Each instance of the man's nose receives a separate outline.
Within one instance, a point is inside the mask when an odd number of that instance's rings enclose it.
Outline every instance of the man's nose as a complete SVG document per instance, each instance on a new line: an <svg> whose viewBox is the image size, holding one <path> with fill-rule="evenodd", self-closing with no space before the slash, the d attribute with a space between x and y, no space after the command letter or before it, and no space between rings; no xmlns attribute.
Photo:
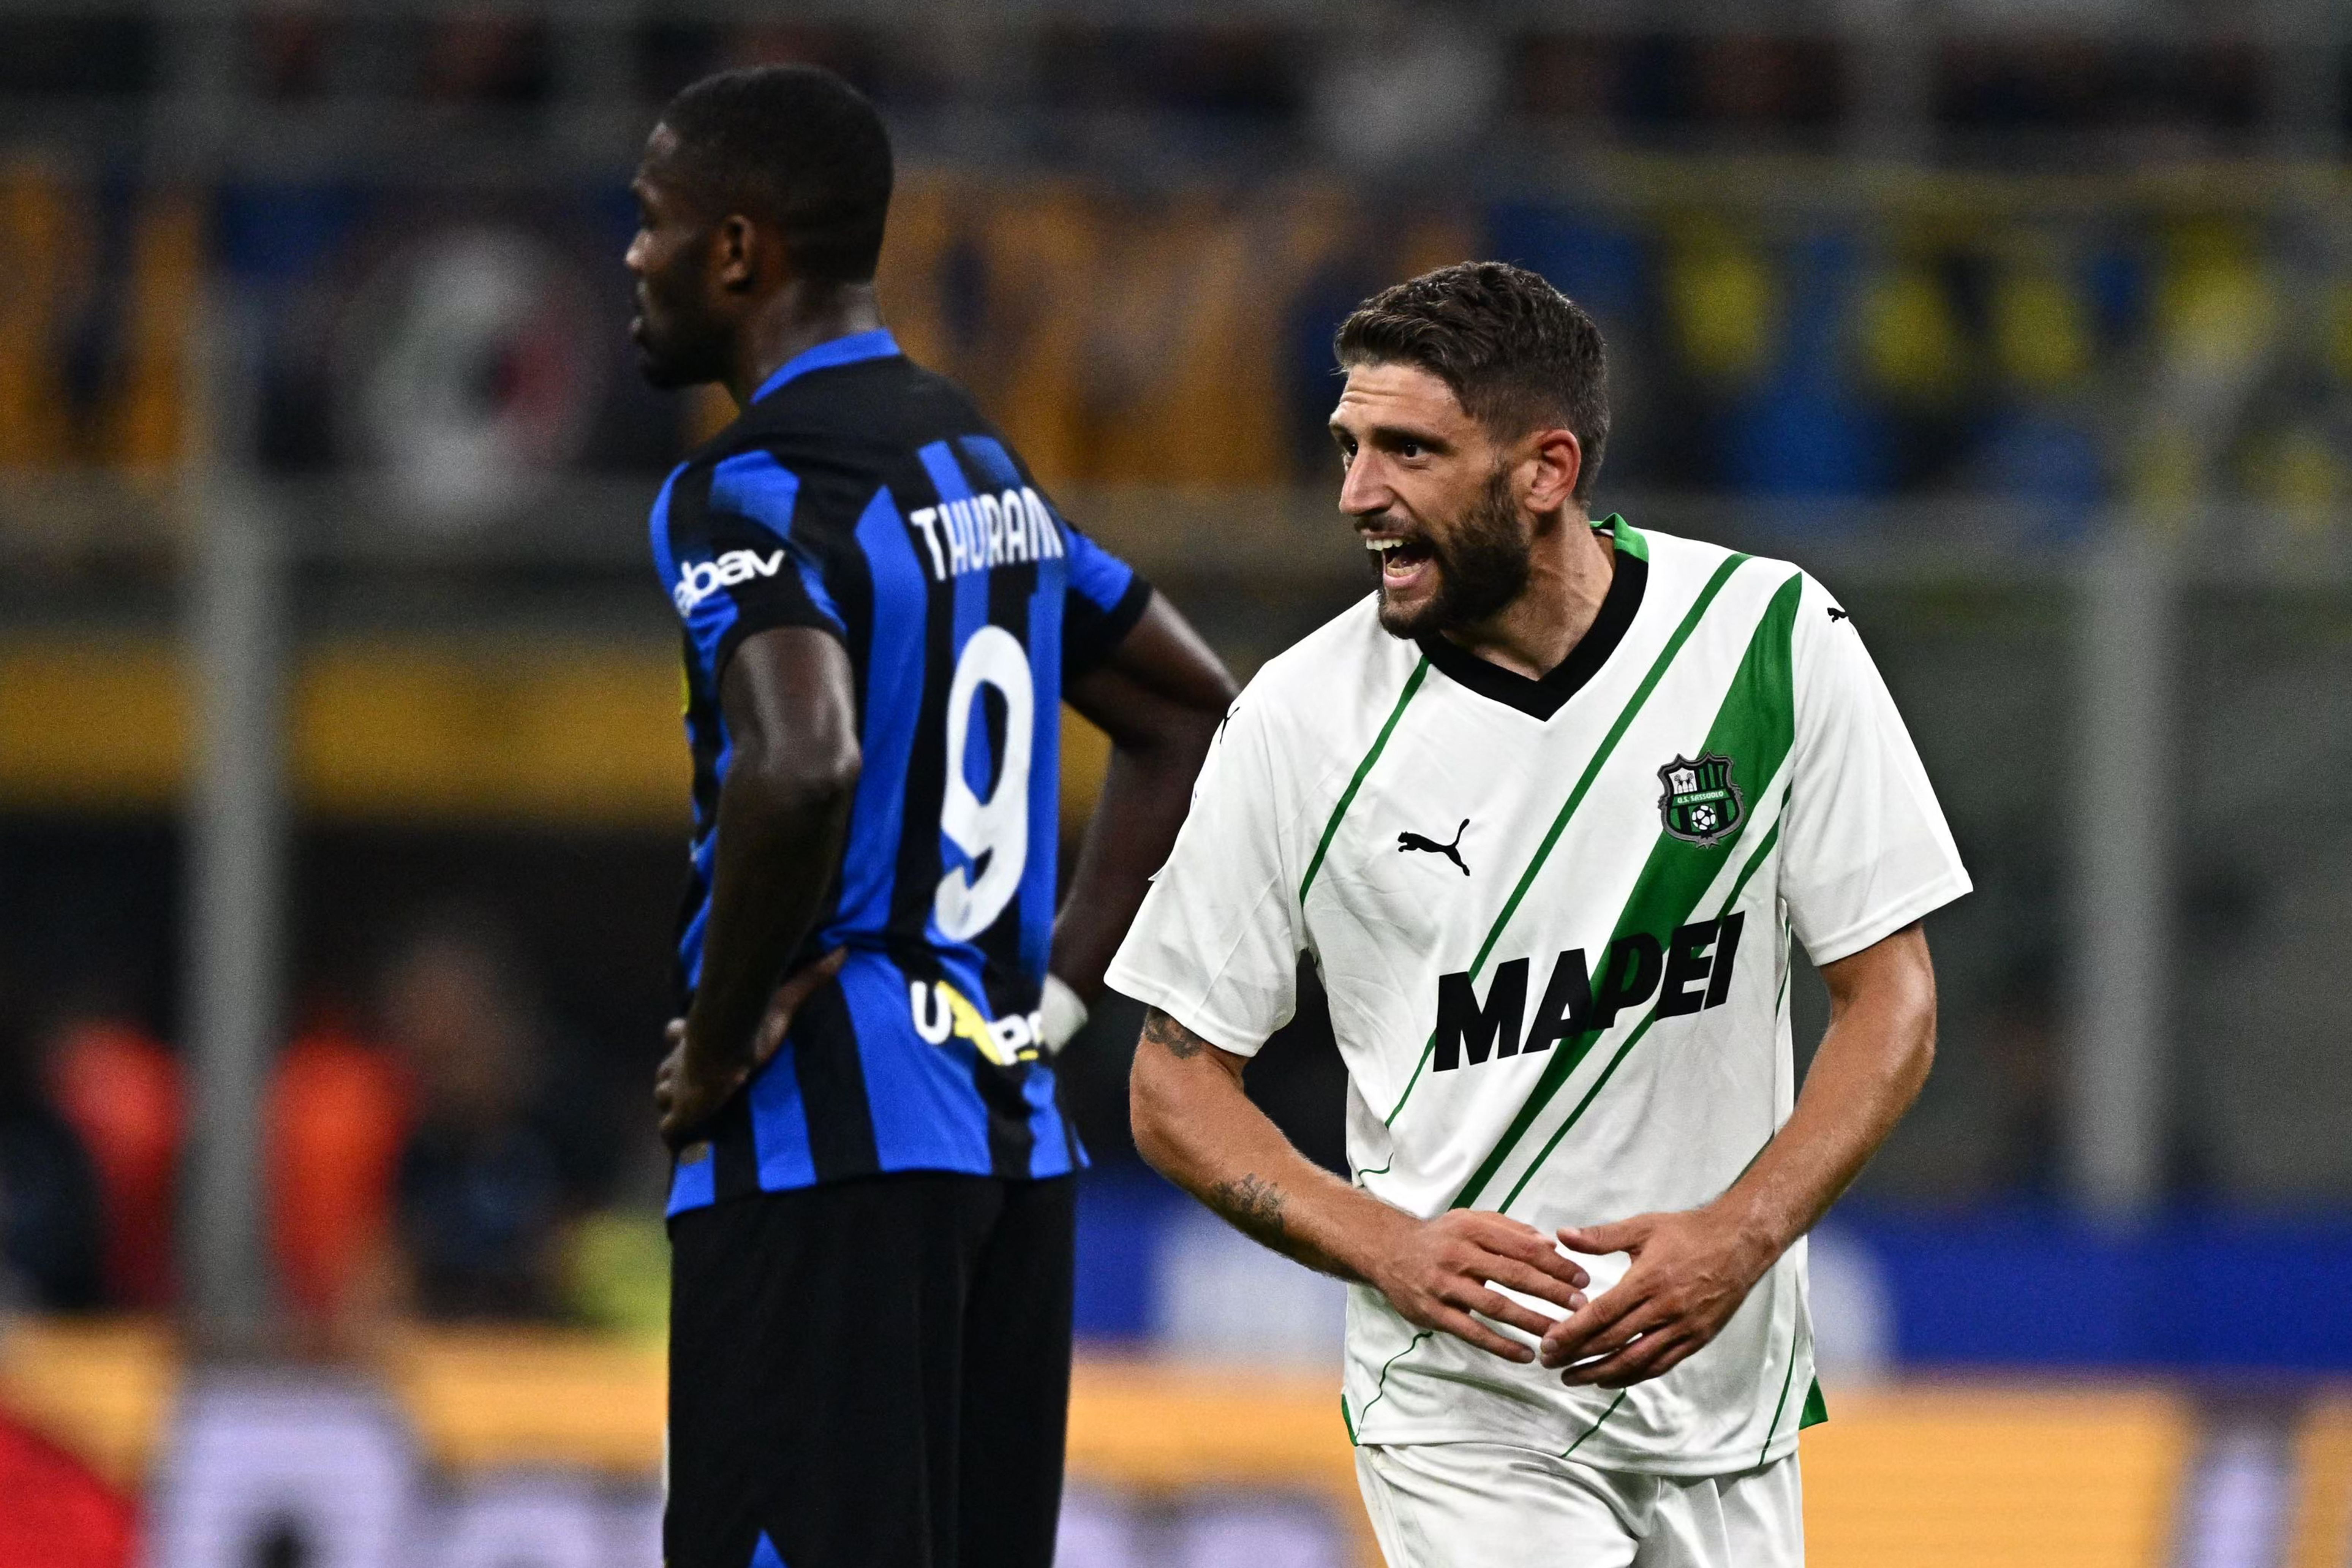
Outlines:
<svg viewBox="0 0 2352 1568"><path fill-rule="evenodd" d="M1339 507L1344 513L1357 517L1370 516L1386 510L1392 499L1391 491L1379 475L1377 462L1360 453L1344 471Z"/></svg>

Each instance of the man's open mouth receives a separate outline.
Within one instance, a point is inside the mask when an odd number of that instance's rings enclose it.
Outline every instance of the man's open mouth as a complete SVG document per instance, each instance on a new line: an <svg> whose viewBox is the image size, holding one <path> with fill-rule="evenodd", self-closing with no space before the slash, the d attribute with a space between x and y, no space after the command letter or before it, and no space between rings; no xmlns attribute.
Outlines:
<svg viewBox="0 0 2352 1568"><path fill-rule="evenodd" d="M1416 537L1365 535L1365 547L1378 557L1384 583L1402 584L1416 576L1420 568L1431 559L1433 552L1425 540Z"/></svg>

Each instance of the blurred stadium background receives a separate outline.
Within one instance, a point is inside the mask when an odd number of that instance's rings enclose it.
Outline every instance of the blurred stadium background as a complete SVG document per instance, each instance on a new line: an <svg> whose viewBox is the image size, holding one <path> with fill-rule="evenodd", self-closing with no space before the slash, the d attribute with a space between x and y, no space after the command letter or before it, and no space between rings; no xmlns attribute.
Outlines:
<svg viewBox="0 0 2352 1568"><path fill-rule="evenodd" d="M901 145L885 309L910 352L971 384L1066 507L1179 600L1243 675L1367 587L1331 504L1329 331L1360 296L1430 265L1485 254L1535 267L1599 315L1615 350L1617 425L1601 502L1642 522L1797 556L1842 593L1910 718L1980 890L1929 924L1944 983L1943 1055L1919 1109L1814 1244L1829 1424L1806 1438L1815 1563L2343 1568L2352 1553L2352 16L2322 0L1780 0L1777 5L1113 0L378 4L0 0L0 1565L622 1567L656 1563L665 1253L648 1113L687 799L671 616L643 557L644 510L665 468L726 410L642 389L624 343L627 171L658 104L708 68L788 58L831 65L876 96ZM1230 1236L1139 1166L1124 1128L1133 1011L1109 1004L1064 1062L1088 1143L1066 1564L1370 1564L1337 1411L1335 1289ZM1339 1068L1310 1006L1251 1083L1310 1152L1339 1159ZM1081 724L1068 747L1067 823L1084 820L1102 761Z"/></svg>

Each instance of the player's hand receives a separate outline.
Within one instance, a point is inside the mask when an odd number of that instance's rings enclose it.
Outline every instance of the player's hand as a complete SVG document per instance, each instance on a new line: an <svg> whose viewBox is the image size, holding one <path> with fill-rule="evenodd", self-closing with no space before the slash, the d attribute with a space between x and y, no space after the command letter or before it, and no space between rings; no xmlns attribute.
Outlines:
<svg viewBox="0 0 2352 1568"><path fill-rule="evenodd" d="M1401 1314L1421 1328L1444 1331L1496 1355L1523 1364L1533 1360L1535 1352L1479 1321L1473 1312L1540 1337L1554 1320L1499 1292L1496 1284L1550 1302L1570 1314L1586 1305L1587 1273L1535 1227L1494 1212L1455 1209L1404 1231L1402 1243L1388 1247L1369 1278Z"/></svg>
<svg viewBox="0 0 2352 1568"><path fill-rule="evenodd" d="M835 949L789 977L776 989L754 1035L749 1058L717 1069L704 1066L700 1054L689 1050L685 1018L672 1018L665 1029L666 1055L656 1074L655 1100L662 1139L674 1149L687 1142L781 1047L796 1012L816 990L837 974L846 958L846 949Z"/></svg>
<svg viewBox="0 0 2352 1568"><path fill-rule="evenodd" d="M1633 1261L1618 1282L1543 1334L1541 1362L1548 1368L1566 1367L1564 1384L1622 1388L1661 1375L1714 1340L1778 1255L1714 1210L1643 1214L1617 1223L1560 1230L1559 1239L1570 1249L1591 1256L1625 1251Z"/></svg>

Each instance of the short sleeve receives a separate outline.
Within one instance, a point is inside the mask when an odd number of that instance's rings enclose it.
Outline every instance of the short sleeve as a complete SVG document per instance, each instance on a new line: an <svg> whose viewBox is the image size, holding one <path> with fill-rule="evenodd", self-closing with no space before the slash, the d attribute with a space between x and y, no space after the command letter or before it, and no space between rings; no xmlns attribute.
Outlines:
<svg viewBox="0 0 2352 1568"><path fill-rule="evenodd" d="M1795 731L1780 862L1780 890L1796 935L1815 964L1829 963L1860 951L1970 890L1971 883L1905 724L1851 619L1817 583L1806 577L1801 596L1793 647Z"/></svg>
<svg viewBox="0 0 2352 1568"><path fill-rule="evenodd" d="M804 626L845 636L844 621L825 581L823 560L825 522L803 489L800 478L763 450L730 457L716 465L695 525L670 528L672 598L714 678L722 670L736 647L753 634L785 626Z"/></svg>
<svg viewBox="0 0 2352 1568"><path fill-rule="evenodd" d="M1093 668L1107 659L1143 615L1152 591L1149 584L1125 563L1066 521L1061 521L1067 569L1063 626L1064 670L1066 679Z"/></svg>
<svg viewBox="0 0 2352 1568"><path fill-rule="evenodd" d="M1191 807L1168 862L1157 875L1106 977L1110 987L1158 1008L1223 1050L1252 1057L1295 1013L1297 958L1306 944L1288 833L1289 782L1276 774L1260 694L1245 691L1227 716L1199 776Z"/></svg>

